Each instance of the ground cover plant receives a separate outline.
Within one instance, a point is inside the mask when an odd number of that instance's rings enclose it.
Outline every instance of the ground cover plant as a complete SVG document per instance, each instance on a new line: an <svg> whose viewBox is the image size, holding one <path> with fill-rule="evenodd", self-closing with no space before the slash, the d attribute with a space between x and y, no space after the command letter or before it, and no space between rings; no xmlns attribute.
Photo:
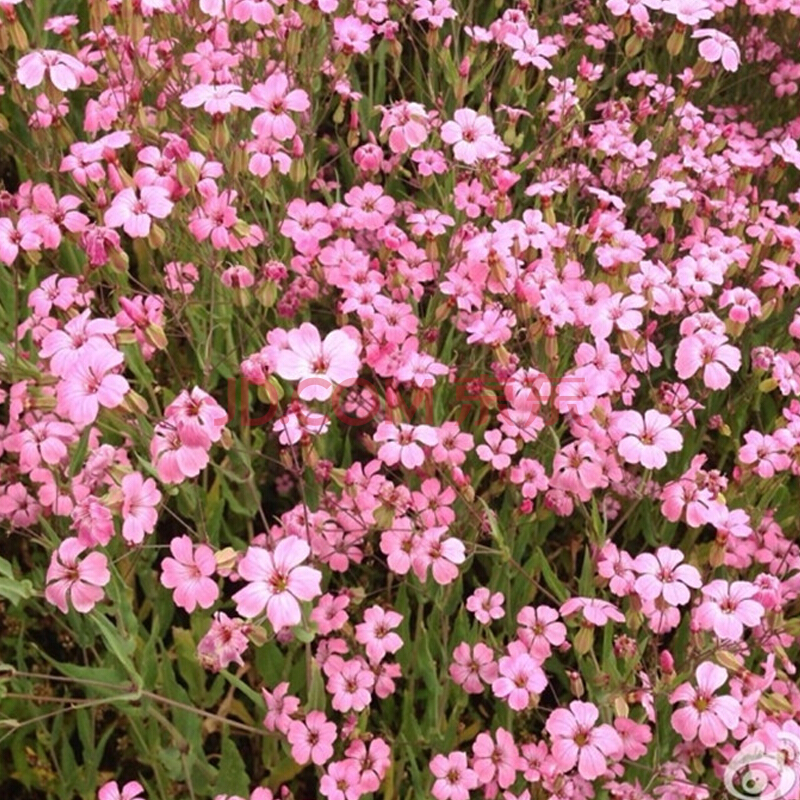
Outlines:
<svg viewBox="0 0 800 800"><path fill-rule="evenodd" d="M688 800L800 798L800 565L798 501L800 494L800 4L795 0L521 0L0 0L0 775L0 797L123 800L434 798L438 800Z"/></svg>

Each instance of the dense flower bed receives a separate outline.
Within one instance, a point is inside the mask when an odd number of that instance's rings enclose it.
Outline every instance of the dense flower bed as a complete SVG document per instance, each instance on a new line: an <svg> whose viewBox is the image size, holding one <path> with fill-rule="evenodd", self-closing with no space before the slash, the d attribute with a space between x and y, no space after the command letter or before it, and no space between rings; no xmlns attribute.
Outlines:
<svg viewBox="0 0 800 800"><path fill-rule="evenodd" d="M701 800L729 797L800 798L798 475L800 471L800 114L800 4L795 0L609 0L576 3L432 0L0 0L2 192L0 196L0 599L0 796L62 799L357 798Z"/></svg>

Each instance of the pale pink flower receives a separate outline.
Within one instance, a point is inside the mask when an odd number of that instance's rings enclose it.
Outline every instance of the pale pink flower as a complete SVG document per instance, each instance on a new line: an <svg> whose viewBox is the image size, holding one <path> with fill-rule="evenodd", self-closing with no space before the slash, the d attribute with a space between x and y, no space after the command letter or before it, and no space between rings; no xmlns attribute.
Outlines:
<svg viewBox="0 0 800 800"><path fill-rule="evenodd" d="M703 59L710 63L720 62L725 70L733 72L738 69L741 58L739 47L731 37L715 29L704 28L693 31L692 38L702 40L699 45L699 52Z"/></svg>
<svg viewBox="0 0 800 800"><path fill-rule="evenodd" d="M559 619L559 613L554 609L548 606L541 605L536 607L524 606L517 614L516 621L519 627L516 634L533 656L543 661L552 654L552 649L563 645L567 637L567 628Z"/></svg>
<svg viewBox="0 0 800 800"><path fill-rule="evenodd" d="M207 545L200 544L195 549L191 539L187 534L179 537L174 537L170 543L170 550L172 557L165 558L161 566L162 570L160 581L165 588L174 589L173 598L176 605L190 613L197 607L208 609L215 603L219 595L219 587L212 577L216 571L216 561L213 550Z"/></svg>
<svg viewBox="0 0 800 800"><path fill-rule="evenodd" d="M291 746L291 756L297 764L305 764L310 761L320 767L332 758L334 751L333 745L337 738L337 729L335 724L328 721L324 713L320 711L310 711L305 719L292 721L289 727L287 738Z"/></svg>
<svg viewBox="0 0 800 800"><path fill-rule="evenodd" d="M699 737L702 744L709 748L714 747L727 739L729 734L739 723L741 708L739 701L729 695L715 697L715 692L723 686L727 679L727 673L725 669L711 662L705 661L698 666L695 673L697 688L686 682L677 687L670 696L670 702L674 704L680 702L687 704L672 713L671 722L674 729L689 743Z"/></svg>
<svg viewBox="0 0 800 800"><path fill-rule="evenodd" d="M670 417L653 409L648 409L643 416L638 411L622 411L615 422L615 428L624 434L617 447L620 456L628 463L639 464L648 469L660 469L667 464L667 453L680 451L683 445L683 437L672 425Z"/></svg>
<svg viewBox="0 0 800 800"><path fill-rule="evenodd" d="M53 50L40 50L25 55L18 61L17 76L19 83L27 88L34 88L40 85L47 76L54 87L64 92L77 89L80 85L86 67L80 60L66 53Z"/></svg>
<svg viewBox="0 0 800 800"><path fill-rule="evenodd" d="M624 749L622 740L614 728L607 724L597 725L600 710L593 704L576 700L569 703L569 709L558 708L551 712L545 726L553 741L551 751L557 767L562 772L567 772L577 765L579 774L587 780L594 780L607 772L607 759L618 760L623 757Z"/></svg>
<svg viewBox="0 0 800 800"><path fill-rule="evenodd" d="M703 20L711 19L714 15L714 11L709 6L706 0L664 0L661 8L664 12L675 16L678 21L688 26L692 26Z"/></svg>
<svg viewBox="0 0 800 800"><path fill-rule="evenodd" d="M302 89L289 89L289 79L283 71L276 71L269 76L265 82L253 85L250 91L250 95L256 107L264 110L253 121L251 130L255 137L269 137L278 141L284 141L293 137L297 131L296 125L287 112L303 113L311 107L308 94Z"/></svg>
<svg viewBox="0 0 800 800"><path fill-rule="evenodd" d="M77 611L87 614L105 596L103 588L111 579L107 558L103 553L92 552L80 561L79 557L86 547L75 537L64 540L53 554L46 576L45 598L65 614L69 611L68 600Z"/></svg>
<svg viewBox="0 0 800 800"><path fill-rule="evenodd" d="M466 600L466 608L475 615L476 619L483 624L490 624L492 620L504 618L505 614L503 606L505 599L504 595L500 592L492 593L488 588L480 587L474 591L472 595Z"/></svg>
<svg viewBox="0 0 800 800"><path fill-rule="evenodd" d="M167 218L175 205L169 198L169 191L162 186L151 185L140 188L138 197L135 189L129 188L123 189L114 199L111 205L104 213L104 223L111 228L123 227L124 231L132 238L145 238L149 235L151 228L151 218L162 219Z"/></svg>
<svg viewBox="0 0 800 800"><path fill-rule="evenodd" d="M459 160L469 165L475 164L478 160L495 158L501 151L502 147L495 133L492 119L487 116L479 115L472 109L464 108L457 110L454 114L454 119L445 123L441 129L441 137L445 143L453 145L454 156Z"/></svg>
<svg viewBox="0 0 800 800"><path fill-rule="evenodd" d="M609 602L598 598L572 597L563 603L559 609L560 615L565 618L581 611L585 621L595 626L601 627L606 625L610 621L621 623L625 621L625 617L616 606Z"/></svg>
<svg viewBox="0 0 800 800"><path fill-rule="evenodd" d="M167 420L156 425L150 447L151 459L157 470L160 480L165 483L179 484L189 477L195 477L205 468L209 461L208 451L211 445L211 441L206 433L198 427L181 420L175 422Z"/></svg>
<svg viewBox="0 0 800 800"><path fill-rule="evenodd" d="M532 695L540 695L547 686L547 678L539 663L526 652L503 656L498 663L499 676L492 682L492 692L497 697L505 699L512 710L521 711L528 708Z"/></svg>
<svg viewBox="0 0 800 800"><path fill-rule="evenodd" d="M430 769L436 780L431 790L432 796L438 800L468 800L469 792L478 787L478 779L476 773L469 768L466 754L462 752L453 752L446 756L441 754L435 756L430 763Z"/></svg>
<svg viewBox="0 0 800 800"><path fill-rule="evenodd" d="M425 460L425 454L422 445L432 447L438 444L438 439L435 429L427 425L414 426L403 422L398 426L386 421L379 424L373 437L374 441L383 443L378 451L378 458L388 466L393 466L400 463L407 469L414 469L422 465Z"/></svg>
<svg viewBox="0 0 800 800"><path fill-rule="evenodd" d="M266 689L261 689L267 710L263 723L268 731L278 731L283 734L287 734L292 723L292 715L296 713L300 706L299 698L288 694L290 683L282 682L276 686L274 691L270 692Z"/></svg>
<svg viewBox="0 0 800 800"><path fill-rule="evenodd" d="M484 683L491 684L498 676L498 667L491 649L484 644L479 642L472 649L467 642L463 642L453 650L453 659L448 669L451 678L469 694L480 694L484 689Z"/></svg>
<svg viewBox="0 0 800 800"><path fill-rule="evenodd" d="M476 453L481 460L490 463L494 469L500 470L507 469L511 464L511 456L517 452L517 444L513 439L505 438L500 430L495 429L484 432L484 439L485 443L480 445L476 449Z"/></svg>
<svg viewBox="0 0 800 800"><path fill-rule="evenodd" d="M121 483L121 490L123 499L121 511L123 520L122 533L124 539L130 544L139 544L143 541L145 534L150 534L154 530L158 515L156 508L162 497L156 486L155 481L151 478L144 479L141 473L137 471L123 477Z"/></svg>
<svg viewBox="0 0 800 800"><path fill-rule="evenodd" d="M364 621L355 626L356 640L365 646L367 656L371 662L381 661L386 655L396 653L403 645L403 640L393 629L397 628L403 620L402 615L394 611L387 611L378 606L374 606L364 611Z"/></svg>
<svg viewBox="0 0 800 800"><path fill-rule="evenodd" d="M694 334L681 339L677 349L675 363L677 373L681 380L687 380L702 368L704 384L711 389L726 389L731 383L730 372L737 372L741 366L741 354L738 348L727 343L727 336L700 329Z"/></svg>
<svg viewBox="0 0 800 800"><path fill-rule="evenodd" d="M500 726L495 733L495 740L487 733L481 733L477 736L473 745L473 768L481 785L485 786L496 780L499 786L505 789L512 785L516 779L517 771L520 761L519 751L511 733Z"/></svg>
<svg viewBox="0 0 800 800"><path fill-rule="evenodd" d="M250 96L242 90L242 87L236 84L199 84L181 95L181 104L187 108L197 108L202 106L206 113L214 115L225 115L230 113L233 108L251 109L254 104Z"/></svg>
<svg viewBox="0 0 800 800"><path fill-rule="evenodd" d="M321 594L320 583L323 575L317 570L308 566L301 566L310 554L310 546L297 536L288 536L277 543L273 553L261 547L249 547L244 558L240 562L237 569L240 576L250 583L232 597L237 604L237 613L246 618L253 618L265 611L268 619L275 630L300 624L302 616L299 601L309 601Z"/></svg>
<svg viewBox="0 0 800 800"><path fill-rule="evenodd" d="M144 787L136 781L130 781L124 784L121 791L116 781L111 781L103 785L98 791L97 800L143 800Z"/></svg>
<svg viewBox="0 0 800 800"><path fill-rule="evenodd" d="M454 537L444 537L446 527L437 527L426 530L421 537L416 538L411 558L411 565L418 578L422 581L426 579L429 566L434 579L439 585L446 585L453 582L458 576L459 572L458 565L464 562L466 558L465 547L462 541Z"/></svg>
<svg viewBox="0 0 800 800"><path fill-rule="evenodd" d="M42 220L35 214L30 214L20 218L16 224L9 218L0 218L0 261L8 266L12 265L21 250L28 252L40 250L44 242L39 232Z"/></svg>
<svg viewBox="0 0 800 800"><path fill-rule="evenodd" d="M740 641L744 634L744 627L754 627L758 625L765 612L764 606L754 598L759 594L759 587L752 583L741 581L730 582L723 580L714 580L702 588L702 593L706 599L694 612L694 619L703 630L712 630L721 640Z"/></svg>
<svg viewBox="0 0 800 800"><path fill-rule="evenodd" d="M702 581L699 571L691 565L683 564L684 554L679 550L663 546L657 550L655 555L648 553L639 554L634 560L634 570L640 574L635 583L635 590L643 599L652 600L662 596L670 606L679 606L687 604L691 597L690 588L700 588Z"/></svg>
<svg viewBox="0 0 800 800"><path fill-rule="evenodd" d="M126 379L112 371L122 364L124 357L119 351L109 348L92 348L73 365L72 370L58 385L58 399L57 412L78 425L88 425L96 420L101 406L112 409L121 404L130 387Z"/></svg>
<svg viewBox="0 0 800 800"><path fill-rule="evenodd" d="M360 366L358 343L342 330L332 331L322 340L316 327L309 323L303 323L300 328L287 332L287 347L278 353L275 372L286 380L299 381L298 394L301 400L327 400L332 396L334 384L349 385L356 380Z"/></svg>

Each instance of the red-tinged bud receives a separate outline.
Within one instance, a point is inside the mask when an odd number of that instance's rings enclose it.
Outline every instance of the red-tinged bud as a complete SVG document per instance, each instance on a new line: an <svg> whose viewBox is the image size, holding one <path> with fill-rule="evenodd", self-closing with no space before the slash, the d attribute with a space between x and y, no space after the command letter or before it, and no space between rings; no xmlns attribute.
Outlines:
<svg viewBox="0 0 800 800"><path fill-rule="evenodd" d="M459 66L459 76L463 78L468 78L471 66L470 58L466 55L462 60Z"/></svg>
<svg viewBox="0 0 800 800"><path fill-rule="evenodd" d="M291 154L292 158L301 158L304 156L305 152L303 141L299 135L295 135L293 138L291 148Z"/></svg>
<svg viewBox="0 0 800 800"><path fill-rule="evenodd" d="M664 649L659 656L659 662L661 670L665 675L671 675L675 673L674 664L674 659L670 652Z"/></svg>

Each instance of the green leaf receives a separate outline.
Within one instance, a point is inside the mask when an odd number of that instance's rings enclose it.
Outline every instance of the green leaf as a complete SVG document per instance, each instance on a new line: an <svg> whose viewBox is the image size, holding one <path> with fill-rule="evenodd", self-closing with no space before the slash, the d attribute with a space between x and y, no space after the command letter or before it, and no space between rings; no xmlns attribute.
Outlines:
<svg viewBox="0 0 800 800"><path fill-rule="evenodd" d="M248 771L234 739L223 732L222 749L217 780L214 788L216 793L244 797L249 796L250 791L249 784Z"/></svg>
<svg viewBox="0 0 800 800"><path fill-rule="evenodd" d="M13 566L6 559L0 558L0 596L8 600L15 606L19 605L20 601L27 599L33 596L33 586L30 580L24 579L18 579L14 577Z"/></svg>
<svg viewBox="0 0 800 800"><path fill-rule="evenodd" d="M130 657L136 648L135 642L130 639L125 639L106 617L99 613L94 613L91 618L97 626L110 651L114 654L127 673L138 682L138 673Z"/></svg>
<svg viewBox="0 0 800 800"><path fill-rule="evenodd" d="M537 548L538 562L538 566L545 583L550 590L558 599L562 603L566 601L570 596L570 592L558 578L541 548Z"/></svg>

